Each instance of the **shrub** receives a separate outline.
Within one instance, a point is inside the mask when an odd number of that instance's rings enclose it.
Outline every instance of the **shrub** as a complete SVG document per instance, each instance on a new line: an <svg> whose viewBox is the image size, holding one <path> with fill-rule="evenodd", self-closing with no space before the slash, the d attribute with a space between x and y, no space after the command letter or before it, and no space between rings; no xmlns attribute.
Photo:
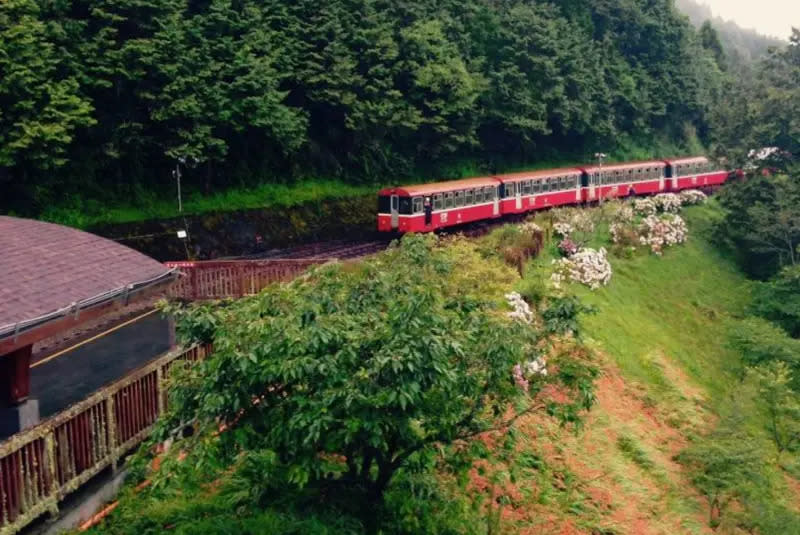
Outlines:
<svg viewBox="0 0 800 535"><path fill-rule="evenodd" d="M559 288L561 283L567 279L589 286L593 290L608 284L612 275L612 271L605 248L597 250L585 247L570 257L554 261L555 267L551 280L556 288Z"/></svg>

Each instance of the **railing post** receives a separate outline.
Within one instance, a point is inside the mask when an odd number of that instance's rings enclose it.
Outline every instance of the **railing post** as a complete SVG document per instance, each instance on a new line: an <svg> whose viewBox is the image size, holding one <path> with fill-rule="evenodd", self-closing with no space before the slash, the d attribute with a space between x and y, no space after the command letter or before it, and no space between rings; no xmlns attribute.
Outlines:
<svg viewBox="0 0 800 535"><path fill-rule="evenodd" d="M115 415L114 396L113 390L108 396L105 403L107 413L106 416L106 420L108 428L109 452L111 456L111 462L112 472L116 474L119 454L117 442L117 424Z"/></svg>
<svg viewBox="0 0 800 535"><path fill-rule="evenodd" d="M51 498L48 510L52 519L56 518L59 512L58 505L59 484L56 467L57 460L55 454L55 438L54 429L51 428L44 437L45 446L44 449L46 466L44 468L50 479L48 498Z"/></svg>
<svg viewBox="0 0 800 535"><path fill-rule="evenodd" d="M157 406L157 413L160 418L164 413L165 407L164 376L164 366L159 366L156 370L156 384Z"/></svg>

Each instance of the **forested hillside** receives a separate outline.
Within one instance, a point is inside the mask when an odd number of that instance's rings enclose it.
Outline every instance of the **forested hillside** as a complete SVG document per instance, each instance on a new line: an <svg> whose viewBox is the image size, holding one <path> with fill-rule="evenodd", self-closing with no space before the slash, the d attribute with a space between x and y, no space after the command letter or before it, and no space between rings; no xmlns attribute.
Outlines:
<svg viewBox="0 0 800 535"><path fill-rule="evenodd" d="M551 2L466 0L392 2L383 0L270 1L238 0L92 0L84 1L6 0L0 10L0 209L34 216L55 204L130 201L148 192L172 192L171 169L184 160L184 184L188 191L211 192L237 185L289 181L312 177L336 178L352 182L391 182L407 177L453 176L461 169L484 170L561 159L583 160L596 150L610 152L635 146L651 149L657 142L674 148L708 138L709 112L722 83L714 50L704 48L694 29L668 0L648 2L561 0Z"/></svg>
<svg viewBox="0 0 800 535"><path fill-rule="evenodd" d="M741 27L734 22L719 17L715 17L708 5L694 0L676 0L675 4L679 10L688 15L693 25L700 29L708 21L718 34L721 42L731 61L736 64L753 62L766 56L771 47L780 47L786 43L782 40L760 34L754 30Z"/></svg>

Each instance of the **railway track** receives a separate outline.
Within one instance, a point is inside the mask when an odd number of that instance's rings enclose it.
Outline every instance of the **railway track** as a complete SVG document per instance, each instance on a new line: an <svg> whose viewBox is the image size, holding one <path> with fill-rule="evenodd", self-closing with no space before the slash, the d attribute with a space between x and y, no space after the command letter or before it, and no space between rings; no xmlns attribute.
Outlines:
<svg viewBox="0 0 800 535"><path fill-rule="evenodd" d="M381 240L361 241L338 240L312 243L281 249L273 249L240 257L238 259L255 260L286 260L295 259L300 260L349 259L356 258L382 251L389 245L391 238Z"/></svg>

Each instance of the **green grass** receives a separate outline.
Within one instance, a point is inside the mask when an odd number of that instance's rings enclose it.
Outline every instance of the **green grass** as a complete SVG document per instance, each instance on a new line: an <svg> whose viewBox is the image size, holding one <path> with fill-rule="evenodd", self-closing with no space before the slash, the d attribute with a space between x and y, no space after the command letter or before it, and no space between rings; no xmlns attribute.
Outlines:
<svg viewBox="0 0 800 535"><path fill-rule="evenodd" d="M665 355L715 398L721 398L735 379L730 370L740 357L726 345L728 320L742 316L748 303L752 286L730 258L712 244L713 223L720 217L719 208L712 202L705 206L690 207L683 212L690 230L687 244L666 249L662 258L641 250L631 258L609 255L614 274L608 287L593 291L578 285L570 286L586 304L596 307L598 313L584 318L585 334L591 343L612 357L627 377L647 386L653 396L673 391L658 360ZM592 247L611 246L604 228L600 228L597 235L589 242ZM556 254L552 246L538 263L543 270Z"/></svg>
<svg viewBox="0 0 800 535"><path fill-rule="evenodd" d="M183 214L190 215L210 212L295 206L306 202L352 197L374 194L377 190L375 185L354 185L332 180L310 180L291 185L269 183L250 188L233 188L205 196L196 193L187 195L183 198ZM175 217L179 216L176 194L162 195L144 191L136 194L137 202L119 201L104 202L73 197L64 200L63 204L58 204L45 209L39 219L81 228L113 223L121 223Z"/></svg>

